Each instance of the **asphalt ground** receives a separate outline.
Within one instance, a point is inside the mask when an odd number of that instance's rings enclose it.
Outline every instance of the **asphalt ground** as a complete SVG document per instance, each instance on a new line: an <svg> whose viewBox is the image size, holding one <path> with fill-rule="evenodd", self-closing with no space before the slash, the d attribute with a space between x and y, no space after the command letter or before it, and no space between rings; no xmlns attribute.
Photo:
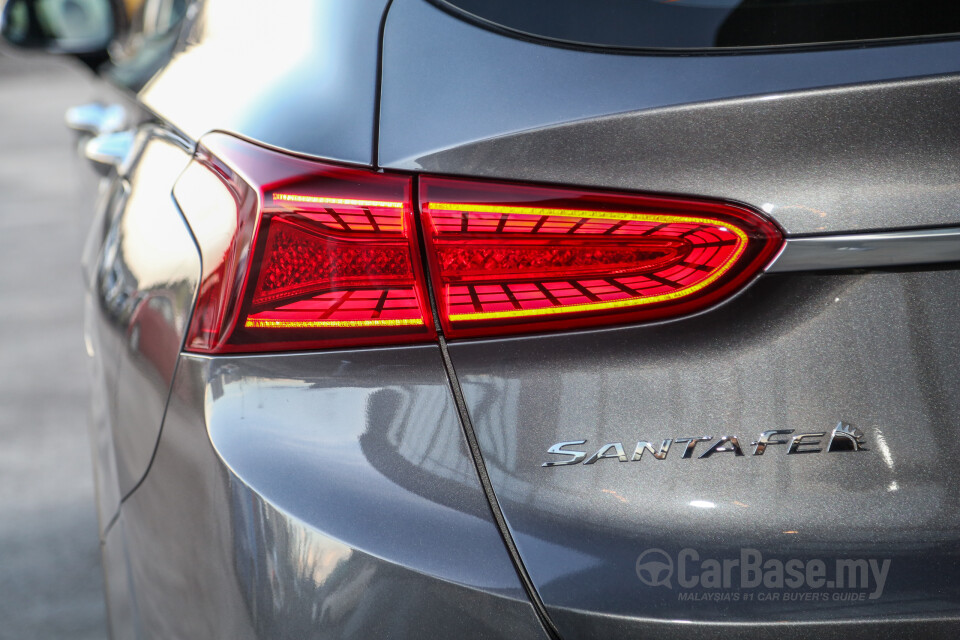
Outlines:
<svg viewBox="0 0 960 640"><path fill-rule="evenodd" d="M76 155L72 134L62 125L65 108L92 99L95 85L80 67L52 58L14 59L0 55L0 638L106 638L105 611L96 520L90 446L86 421L88 366L81 333L83 292L78 261L94 204L81 187L91 172Z"/></svg>

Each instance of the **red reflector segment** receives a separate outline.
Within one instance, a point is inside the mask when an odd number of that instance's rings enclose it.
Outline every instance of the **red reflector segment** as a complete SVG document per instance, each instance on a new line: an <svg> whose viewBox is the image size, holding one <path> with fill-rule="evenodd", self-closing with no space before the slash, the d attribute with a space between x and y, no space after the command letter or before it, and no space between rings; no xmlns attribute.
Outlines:
<svg viewBox="0 0 960 640"><path fill-rule="evenodd" d="M187 350L208 353L271 351L427 341L435 338L429 304L426 297L411 202L411 178L293 158L222 134L206 135L196 158L173 191L200 245L204 270L196 307L186 343Z"/></svg>
<svg viewBox="0 0 960 640"><path fill-rule="evenodd" d="M258 281L253 293L252 308L261 310L248 315L245 322L247 328L395 327L424 325L424 318L418 301L410 245L403 236L402 202L359 205L337 205L320 214L304 210L292 215L282 214L272 216L262 256ZM350 235L363 231L365 242L351 241ZM315 226L303 226L304 219L315 221ZM303 299L312 292L323 292ZM360 213L348 213L355 207Z"/></svg>
<svg viewBox="0 0 960 640"><path fill-rule="evenodd" d="M593 192L423 177L420 196L429 259L444 331L452 338L654 320L691 313L715 303L741 287L771 260L783 241L775 225L746 208L720 203Z"/></svg>

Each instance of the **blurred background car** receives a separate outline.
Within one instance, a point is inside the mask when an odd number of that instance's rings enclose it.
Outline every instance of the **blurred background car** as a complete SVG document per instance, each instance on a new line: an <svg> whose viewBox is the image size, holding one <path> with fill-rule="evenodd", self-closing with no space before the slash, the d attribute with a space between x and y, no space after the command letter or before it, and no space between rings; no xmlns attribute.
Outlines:
<svg viewBox="0 0 960 640"><path fill-rule="evenodd" d="M657 0L600 2L371 0L315 2L8 0L1 33L11 46L71 56L96 73L98 99L66 112L90 168L93 215L82 258L96 500L110 634L116 637L624 637L940 637L958 628L958 465L952 451L960 400L958 380L960 223L956 108L960 83L960 9L948 2L893 3L886 0Z"/></svg>

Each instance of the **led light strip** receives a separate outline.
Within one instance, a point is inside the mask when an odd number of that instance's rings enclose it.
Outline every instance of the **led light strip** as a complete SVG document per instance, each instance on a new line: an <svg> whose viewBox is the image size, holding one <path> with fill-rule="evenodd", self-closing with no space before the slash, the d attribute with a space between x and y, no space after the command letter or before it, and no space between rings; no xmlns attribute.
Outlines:
<svg viewBox="0 0 960 640"><path fill-rule="evenodd" d="M732 258L721 267L717 272L706 279L689 287L668 293L655 296L623 299L598 303L585 303L544 308L489 312L479 312L464 314L449 314L450 321L467 321L493 319L513 318L606 310L638 306L675 299L689 295L711 284L725 273L739 257L743 250L743 243L738 243L738 247Z"/></svg>
<svg viewBox="0 0 960 640"><path fill-rule="evenodd" d="M341 205L363 207L396 208L403 208L403 202L391 201L366 200L342 198L309 196L305 195L280 193L275 193L271 195L275 201L282 201L306 203L329 205Z"/></svg>
<svg viewBox="0 0 960 640"><path fill-rule="evenodd" d="M518 214L522 215L591 218L636 221L647 221L659 223L685 223L704 224L715 227L732 230L746 240L746 236L737 228L721 223L714 219L683 216L632 213L586 210L561 209L476 204L456 203L444 203L430 202L425 205L428 210L445 211L454 211L470 213Z"/></svg>
<svg viewBox="0 0 960 640"><path fill-rule="evenodd" d="M420 318L406 319L349 320L343 321L320 320L316 321L290 321L248 318L245 320L244 328L278 329L291 328L295 329L304 328L345 328L399 326L414 326L423 325L424 321Z"/></svg>
<svg viewBox="0 0 960 640"><path fill-rule="evenodd" d="M488 213L611 219L618 220L647 221L659 223L692 223L721 228L734 233L737 237L736 248L729 258L713 273L702 281L688 287L657 296L639 297L596 303L584 303L543 308L457 314L449 314L450 321L456 322L554 315L625 308L672 300L690 295L708 286L725 274L739 259L746 247L748 239L745 233L735 226L721 223L714 219L696 217L597 211L456 203L438 203L432 202L427 204L428 209L440 211L457 211L469 213Z"/></svg>

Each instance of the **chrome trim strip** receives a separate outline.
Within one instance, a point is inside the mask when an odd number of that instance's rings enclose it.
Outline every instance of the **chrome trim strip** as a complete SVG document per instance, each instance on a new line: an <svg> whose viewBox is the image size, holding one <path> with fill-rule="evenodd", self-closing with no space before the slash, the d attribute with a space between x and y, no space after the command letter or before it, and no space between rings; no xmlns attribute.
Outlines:
<svg viewBox="0 0 960 640"><path fill-rule="evenodd" d="M788 238L780 255L765 271L769 273L821 270L867 268L916 265L960 261L960 227L883 232L817 237Z"/></svg>

